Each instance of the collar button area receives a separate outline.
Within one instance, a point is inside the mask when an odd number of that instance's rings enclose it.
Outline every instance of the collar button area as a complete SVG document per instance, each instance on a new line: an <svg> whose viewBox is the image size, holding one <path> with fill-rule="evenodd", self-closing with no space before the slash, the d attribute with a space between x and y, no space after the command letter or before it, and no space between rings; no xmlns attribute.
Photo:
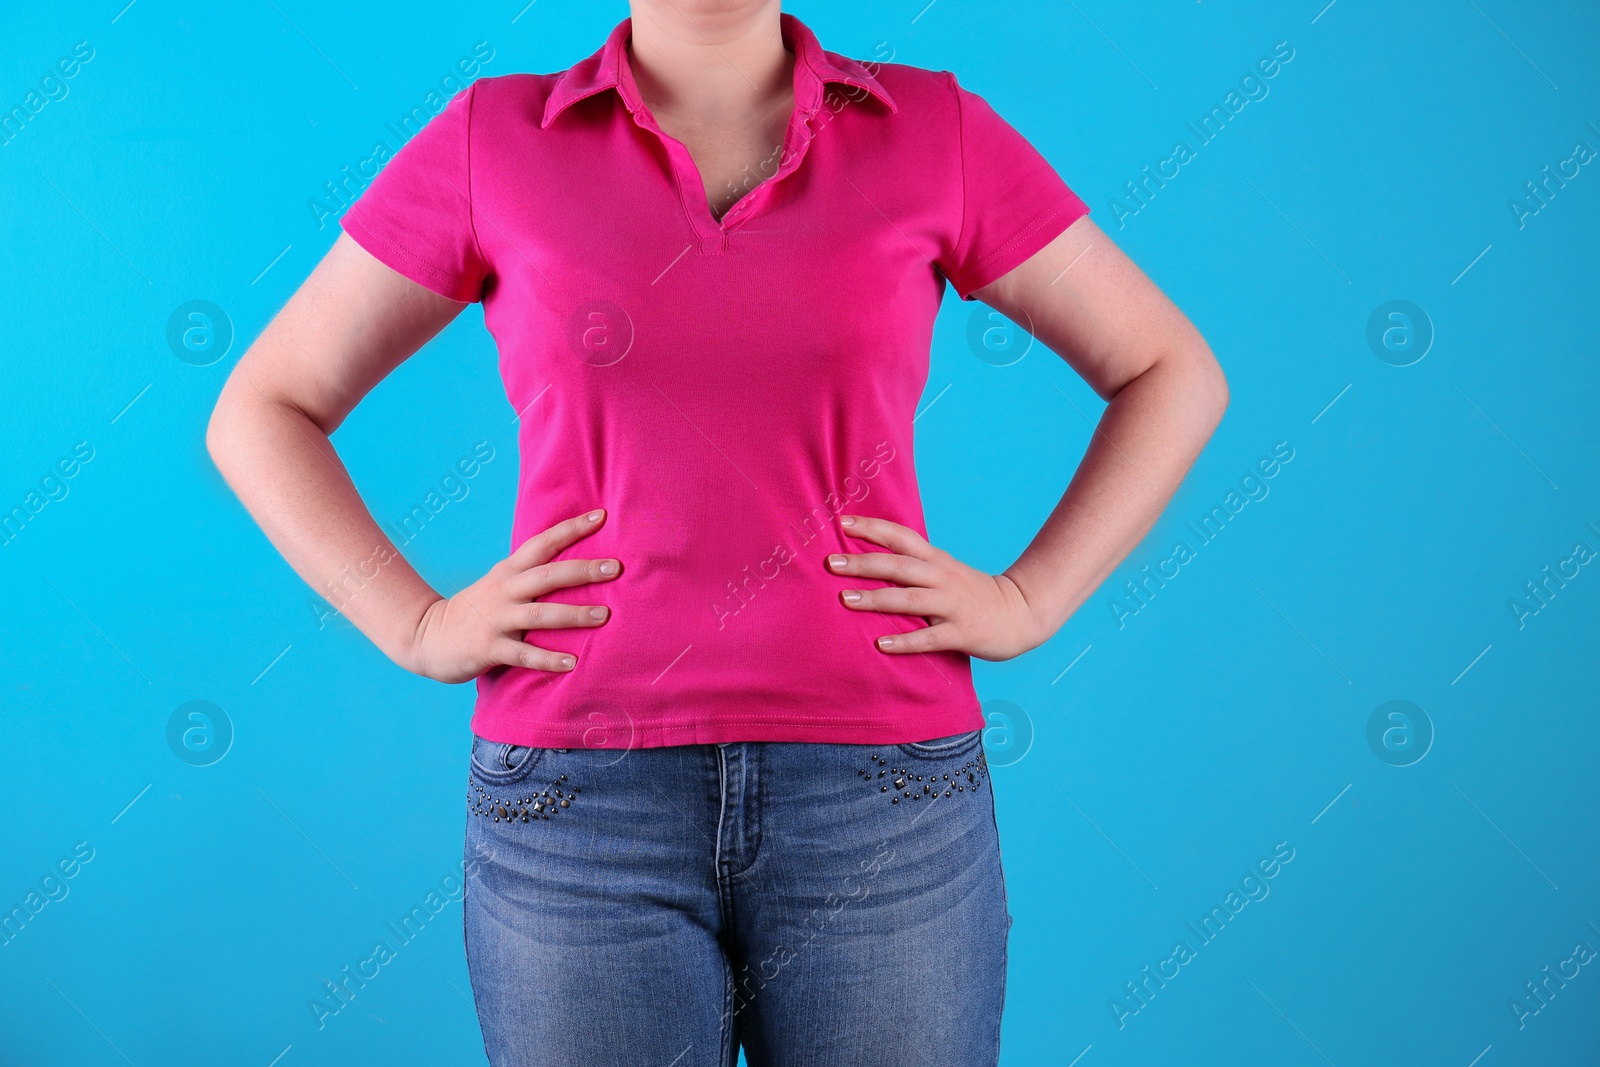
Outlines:
<svg viewBox="0 0 1600 1067"><path fill-rule="evenodd" d="M607 89L617 89L632 111L635 102L629 99L621 75L625 52L632 37L632 17L617 24L599 50L561 74L546 101L540 122L541 128L548 128L556 117L577 101ZM806 73L817 82L814 99L819 107L826 94L825 83L836 82L864 90L878 98L892 114L898 110L897 104L882 83L860 62L843 57L831 58L810 29L791 13L783 12L780 16L782 36L785 44L805 66Z"/></svg>

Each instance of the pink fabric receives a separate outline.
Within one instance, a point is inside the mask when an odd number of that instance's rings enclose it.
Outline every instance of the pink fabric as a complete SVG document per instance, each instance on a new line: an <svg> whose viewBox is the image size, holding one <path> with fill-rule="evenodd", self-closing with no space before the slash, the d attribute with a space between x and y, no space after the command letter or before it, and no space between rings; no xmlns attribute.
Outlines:
<svg viewBox="0 0 1600 1067"><path fill-rule="evenodd" d="M702 181L685 147L662 132L642 103L628 65L626 19L598 52L559 75L514 74L475 81L399 151L341 220L350 237L403 276L457 301L482 301L512 408L519 413L522 466L511 545L596 506L609 509L603 529L561 554L565 558L619 557L624 573L613 582L553 592L544 601L609 604L614 614L602 628L532 631L532 642L579 658L569 674L498 668L482 676L472 729L487 739L541 747L638 747L751 740L894 743L942 737L984 725L966 654L886 655L873 639L923 626L926 620L847 610L839 591L891 584L827 573L826 554L884 550L844 534L835 517L844 511L884 517L926 534L913 457L913 419L927 380L931 334L947 279L963 299L1025 260L1089 210L1037 150L951 74L892 64L869 67L821 49L810 29L785 12L782 35L795 57L796 104L784 151L719 223L710 213Z"/></svg>

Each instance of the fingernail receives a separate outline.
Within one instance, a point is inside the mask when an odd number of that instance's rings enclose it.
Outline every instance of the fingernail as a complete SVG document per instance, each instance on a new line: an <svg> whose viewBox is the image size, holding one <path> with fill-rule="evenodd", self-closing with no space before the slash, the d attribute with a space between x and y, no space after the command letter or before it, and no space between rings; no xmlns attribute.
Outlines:
<svg viewBox="0 0 1600 1067"><path fill-rule="evenodd" d="M603 510L596 510L586 515L589 522L599 522L604 513Z"/></svg>
<svg viewBox="0 0 1600 1067"><path fill-rule="evenodd" d="M853 516L841 516L839 522L844 526L850 526L854 525L855 520Z"/></svg>
<svg viewBox="0 0 1600 1067"><path fill-rule="evenodd" d="M845 557L841 555L831 555L829 558L829 566L834 569L841 569L846 566L847 561Z"/></svg>
<svg viewBox="0 0 1600 1067"><path fill-rule="evenodd" d="M601 574L606 575L611 575L617 573L618 565L616 561L607 560L600 563L599 568Z"/></svg>
<svg viewBox="0 0 1600 1067"><path fill-rule="evenodd" d="M561 662L564 668L570 669L575 666L575 658L568 656L562 658Z"/></svg>
<svg viewBox="0 0 1600 1067"><path fill-rule="evenodd" d="M604 620L608 613L608 609L604 607L592 607L589 613L591 618L598 620Z"/></svg>
<svg viewBox="0 0 1600 1067"><path fill-rule="evenodd" d="M894 638L889 636L879 637L877 641L878 647L886 649L892 647L894 643Z"/></svg>
<svg viewBox="0 0 1600 1067"><path fill-rule="evenodd" d="M861 599L861 594L857 591L844 591L841 595L844 602L852 604L859 602Z"/></svg>

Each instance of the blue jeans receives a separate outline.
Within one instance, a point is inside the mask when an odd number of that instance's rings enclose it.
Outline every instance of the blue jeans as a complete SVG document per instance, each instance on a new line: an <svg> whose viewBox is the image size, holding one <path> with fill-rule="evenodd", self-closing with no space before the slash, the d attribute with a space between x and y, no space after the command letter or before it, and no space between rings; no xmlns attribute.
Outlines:
<svg viewBox="0 0 1600 1067"><path fill-rule="evenodd" d="M473 738L466 838L465 935L470 976L488 1057L493 1067L732 1067L742 1046L750 1067L884 1067L997 1065L1009 925L990 778L978 730L934 741L886 745L750 742L633 749L540 749Z"/></svg>

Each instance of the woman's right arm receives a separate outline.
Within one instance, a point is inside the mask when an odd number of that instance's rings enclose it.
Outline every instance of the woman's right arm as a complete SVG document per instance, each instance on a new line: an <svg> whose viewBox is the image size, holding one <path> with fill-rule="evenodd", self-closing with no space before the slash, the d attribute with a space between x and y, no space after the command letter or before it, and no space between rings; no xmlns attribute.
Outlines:
<svg viewBox="0 0 1600 1067"><path fill-rule="evenodd" d="M535 602L552 589L612 580L621 570L618 560L549 560L604 523L603 511L573 517L531 538L472 585L445 599L404 560L369 512L328 438L367 392L444 327L466 306L408 280L341 233L328 253L239 361L222 390L208 427L207 446L219 471L280 553L299 575L399 665L415 673L447 682L464 682L499 664L562 672L576 666L573 657L539 648L521 638L530 629L600 626L608 615L604 607Z"/></svg>

